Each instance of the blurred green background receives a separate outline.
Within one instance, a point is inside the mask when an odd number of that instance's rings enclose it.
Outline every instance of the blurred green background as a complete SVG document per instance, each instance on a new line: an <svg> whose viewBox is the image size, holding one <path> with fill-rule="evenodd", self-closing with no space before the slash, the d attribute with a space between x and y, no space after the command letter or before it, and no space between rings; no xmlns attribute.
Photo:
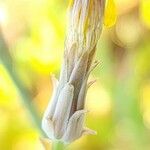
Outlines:
<svg viewBox="0 0 150 150"><path fill-rule="evenodd" d="M50 75L54 73L58 79L62 59L67 19L67 15L68 0L0 0L0 78L0 150L45 150L40 140L43 135L39 129L40 125L40 119L51 96L52 88ZM150 0L115 0L118 14L116 25L111 28L104 28L102 35L97 48L97 59L101 61L101 65L96 68L92 73L89 79L97 79L97 82L89 90L87 95L86 108L91 111L87 114L86 121L87 126L97 131L97 136L85 136L67 147L71 150L150 150Z"/></svg>

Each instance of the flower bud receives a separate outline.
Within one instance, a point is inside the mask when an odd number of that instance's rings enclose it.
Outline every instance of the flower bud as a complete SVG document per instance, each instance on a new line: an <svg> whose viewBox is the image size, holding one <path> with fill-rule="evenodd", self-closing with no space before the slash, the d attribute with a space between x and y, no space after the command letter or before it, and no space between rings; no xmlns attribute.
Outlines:
<svg viewBox="0 0 150 150"><path fill-rule="evenodd" d="M44 114L42 122L42 127L45 132L50 139L55 140L59 140L66 143L70 143L79 138L85 134L94 134L96 132L84 127L84 119L86 111L84 107L86 94L88 88L92 82L88 84L88 78L91 71L96 67L98 63L97 61L93 62L94 57L97 43L101 33L103 22L104 9L105 5L105 0L73 0L71 5L68 32L65 44L64 60L61 71L60 76L59 83L54 77L52 78L53 84L54 89L52 98Z"/></svg>

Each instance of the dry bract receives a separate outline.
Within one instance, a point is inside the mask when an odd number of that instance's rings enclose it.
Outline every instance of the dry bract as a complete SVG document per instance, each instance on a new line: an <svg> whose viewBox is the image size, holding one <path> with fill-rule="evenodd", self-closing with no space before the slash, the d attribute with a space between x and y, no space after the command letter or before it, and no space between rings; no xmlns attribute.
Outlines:
<svg viewBox="0 0 150 150"><path fill-rule="evenodd" d="M50 139L55 140L60 140L66 143L69 143L79 138L84 134L94 134L96 132L84 127L84 117L86 112L87 112L84 108L86 93L88 88L93 82L88 83L88 78L91 71L98 65L98 61L93 61L96 49L96 45L100 36L103 24L104 8L105 4L105 0L73 0L70 10L68 30L67 36L65 44L64 60L60 76L59 83L53 76L52 79L54 88L53 95L49 104L44 114L42 122L42 127L45 132Z"/></svg>

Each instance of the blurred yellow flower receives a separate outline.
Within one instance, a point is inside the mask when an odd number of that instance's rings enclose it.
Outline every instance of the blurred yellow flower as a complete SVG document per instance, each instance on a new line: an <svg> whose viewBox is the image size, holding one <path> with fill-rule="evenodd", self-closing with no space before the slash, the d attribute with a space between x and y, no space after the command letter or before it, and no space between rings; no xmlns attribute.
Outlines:
<svg viewBox="0 0 150 150"><path fill-rule="evenodd" d="M117 13L116 6L114 0L107 0L106 5L106 7L104 17L104 23L105 27L110 27L114 25L116 21L117 17Z"/></svg>
<svg viewBox="0 0 150 150"><path fill-rule="evenodd" d="M141 4L140 11L141 18L143 22L146 26L150 27L150 0L141 0Z"/></svg>

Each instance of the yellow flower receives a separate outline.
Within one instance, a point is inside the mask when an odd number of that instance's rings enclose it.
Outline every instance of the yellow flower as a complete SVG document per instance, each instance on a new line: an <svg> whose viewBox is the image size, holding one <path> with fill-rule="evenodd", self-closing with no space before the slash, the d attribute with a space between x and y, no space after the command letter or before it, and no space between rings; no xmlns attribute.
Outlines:
<svg viewBox="0 0 150 150"><path fill-rule="evenodd" d="M114 1L115 0L107 0L105 11L104 20L104 24L106 27L110 27L114 25L117 19L117 12L116 7Z"/></svg>

